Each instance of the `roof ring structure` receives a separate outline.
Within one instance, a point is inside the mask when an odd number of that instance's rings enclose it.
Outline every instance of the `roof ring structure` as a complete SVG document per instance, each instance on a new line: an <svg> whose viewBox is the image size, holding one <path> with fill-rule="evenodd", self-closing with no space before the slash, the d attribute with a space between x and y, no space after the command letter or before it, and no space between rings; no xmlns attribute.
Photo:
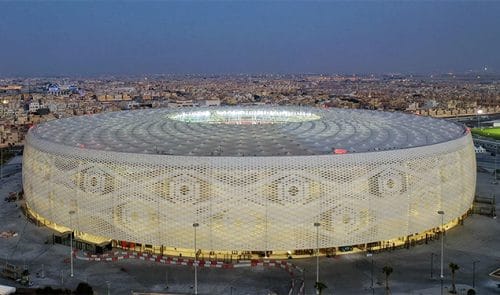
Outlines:
<svg viewBox="0 0 500 295"><path fill-rule="evenodd" d="M30 136L43 141L43 145L55 144L61 147L140 154L154 154L184 156L303 156L337 154L341 152L355 153L396 150L436 144L456 139L467 135L466 129L461 125L443 120L400 113L362 110L284 106L241 106L231 107L168 109L146 109L131 111L105 113L61 119L39 124L30 130Z"/></svg>

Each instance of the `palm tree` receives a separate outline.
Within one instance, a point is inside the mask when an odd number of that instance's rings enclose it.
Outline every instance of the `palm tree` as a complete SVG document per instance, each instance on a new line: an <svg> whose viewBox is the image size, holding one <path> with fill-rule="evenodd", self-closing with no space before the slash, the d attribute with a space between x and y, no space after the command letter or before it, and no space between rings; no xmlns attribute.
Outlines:
<svg viewBox="0 0 500 295"><path fill-rule="evenodd" d="M456 292L455 279L455 273L460 267L456 264L452 262L450 264L449 262L449 267L452 273L452 291L451 289L450 293L454 294L458 293Z"/></svg>
<svg viewBox="0 0 500 295"><path fill-rule="evenodd" d="M314 288L317 289L318 293L319 294L321 295L323 290L326 289L327 289L327 287L324 283L320 282L315 282Z"/></svg>
<svg viewBox="0 0 500 295"><path fill-rule="evenodd" d="M391 266L387 266L387 265L383 267L382 270L385 275L386 293L387 294L389 294L390 293L389 282L388 280L390 275L393 271L393 268Z"/></svg>

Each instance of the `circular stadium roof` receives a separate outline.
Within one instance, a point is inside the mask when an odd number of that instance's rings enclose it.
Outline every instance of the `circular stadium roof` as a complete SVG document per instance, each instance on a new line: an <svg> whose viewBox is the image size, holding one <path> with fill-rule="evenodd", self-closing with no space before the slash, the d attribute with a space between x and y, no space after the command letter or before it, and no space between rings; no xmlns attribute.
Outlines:
<svg viewBox="0 0 500 295"><path fill-rule="evenodd" d="M115 112L69 118L51 121L38 125L30 131L31 136L50 142L67 146L88 149L132 153L192 156L271 156L316 155L330 154L336 150L353 153L400 149L435 144L455 139L465 135L465 127L443 120L400 113L349 109L324 109L305 107L280 107L228 107L206 108L155 109Z"/></svg>

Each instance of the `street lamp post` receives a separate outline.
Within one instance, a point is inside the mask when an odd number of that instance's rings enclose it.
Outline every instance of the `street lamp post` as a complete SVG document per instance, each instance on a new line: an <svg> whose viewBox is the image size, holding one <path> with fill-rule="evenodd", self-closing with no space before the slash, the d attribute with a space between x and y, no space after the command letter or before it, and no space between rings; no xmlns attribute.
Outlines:
<svg viewBox="0 0 500 295"><path fill-rule="evenodd" d="M498 149L498 145L496 142L495 146L495 150L494 167L494 177L493 184L497 184L498 183L497 180L497 159Z"/></svg>
<svg viewBox="0 0 500 295"><path fill-rule="evenodd" d="M3 148L0 148L0 181L3 177ZM5 114L5 110L6 106L9 102L7 99L3 99L2 102L2 118Z"/></svg>
<svg viewBox="0 0 500 295"><path fill-rule="evenodd" d="M441 294L443 294L443 281L444 277L443 273L444 261L444 213L445 215L444 211L441 210L436 212L440 215L441 215L441 256L441 267L440 272L441 290Z"/></svg>
<svg viewBox="0 0 500 295"><path fill-rule="evenodd" d="M374 288L373 271L374 262L373 259L373 254L368 252L367 257L371 257L371 286L372 294L374 294Z"/></svg>
<svg viewBox="0 0 500 295"><path fill-rule="evenodd" d="M302 294L304 295L305 293L305 270L306 272L305 268L303 268L302 273L303 280L302 281L302 289L303 293ZM300 292L299 293L300 295Z"/></svg>
<svg viewBox="0 0 500 295"><path fill-rule="evenodd" d="M319 290L318 286L319 282L319 228L320 224L319 222L315 222L314 225L316 228L316 294L319 294Z"/></svg>
<svg viewBox="0 0 500 295"><path fill-rule="evenodd" d="M475 267L476 263L477 263L481 261L473 261L472 266L473 264L473 269L472 284L472 288L475 288Z"/></svg>
<svg viewBox="0 0 500 295"><path fill-rule="evenodd" d="M433 279L433 258L435 254L432 252L431 255L430 271L430 278Z"/></svg>
<svg viewBox="0 0 500 295"><path fill-rule="evenodd" d="M72 216L75 212L76 211L73 210L69 211L70 223L71 230L70 233L70 277L72 277L74 276L73 267L73 229L72 220Z"/></svg>
<svg viewBox="0 0 500 295"><path fill-rule="evenodd" d="M482 114L483 114L483 110L479 109L478 109L476 113L477 121L477 128L481 127L480 126L479 116Z"/></svg>
<svg viewBox="0 0 500 295"><path fill-rule="evenodd" d="M194 289L195 294L198 294L197 277L197 246L196 241L197 235L197 227L200 225L197 223L193 223L194 233L194 249L195 253L194 270L194 278L195 282Z"/></svg>
<svg viewBox="0 0 500 295"><path fill-rule="evenodd" d="M3 148L0 147L0 181L3 177Z"/></svg>

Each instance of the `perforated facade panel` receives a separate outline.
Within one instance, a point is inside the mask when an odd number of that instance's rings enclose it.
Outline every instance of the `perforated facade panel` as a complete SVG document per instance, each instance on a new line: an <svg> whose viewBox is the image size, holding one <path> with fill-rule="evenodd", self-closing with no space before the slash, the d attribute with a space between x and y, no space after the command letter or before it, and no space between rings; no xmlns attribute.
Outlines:
<svg viewBox="0 0 500 295"><path fill-rule="evenodd" d="M442 223L437 210L445 211L445 223L459 217L471 206L475 189L476 170L472 139L468 133L450 141L419 147L374 152L352 153L337 155L268 156L237 157L233 156L189 156L129 153L81 148L62 144L37 137L30 131L25 148L23 162L23 183L28 207L42 217L59 225L70 226L69 210L77 211L72 218L73 227L80 231L113 239L183 248L193 248L193 223L199 223L197 234L199 248L221 250L279 250L310 249L316 247L316 229L312 224L319 221L319 247L324 248L335 246L360 244L400 237L437 227Z"/></svg>

